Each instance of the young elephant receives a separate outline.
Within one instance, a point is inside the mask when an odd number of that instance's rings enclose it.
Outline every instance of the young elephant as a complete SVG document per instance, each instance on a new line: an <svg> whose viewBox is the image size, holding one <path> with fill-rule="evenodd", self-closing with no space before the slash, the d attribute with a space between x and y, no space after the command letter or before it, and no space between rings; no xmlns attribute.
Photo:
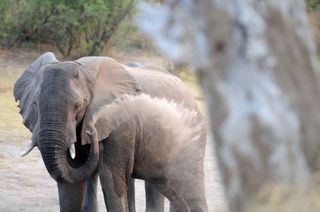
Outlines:
<svg viewBox="0 0 320 212"><path fill-rule="evenodd" d="M198 112L184 108L182 104L177 104L172 101L170 102L164 99L154 98L144 94L138 96L126 95L115 99L112 104L106 105L99 110L93 117L88 134L97 136L100 142L100 156L99 173L106 206L108 211L126 211L126 199L128 185L131 177L142 179L154 185L156 189L169 199L176 211L208 211L207 207L204 186L204 173L203 169L206 138L206 128L204 122L200 121Z"/></svg>

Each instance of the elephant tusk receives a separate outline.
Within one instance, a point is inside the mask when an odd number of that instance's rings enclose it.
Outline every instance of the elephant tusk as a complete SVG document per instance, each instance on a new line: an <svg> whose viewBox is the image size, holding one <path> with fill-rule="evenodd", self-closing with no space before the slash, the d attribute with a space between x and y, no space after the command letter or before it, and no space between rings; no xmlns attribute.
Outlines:
<svg viewBox="0 0 320 212"><path fill-rule="evenodd" d="M86 132L89 136L94 134L93 133L93 132L88 130Z"/></svg>
<svg viewBox="0 0 320 212"><path fill-rule="evenodd" d="M74 159L76 155L75 146L74 142L70 147L69 150L70 155L72 159Z"/></svg>
<svg viewBox="0 0 320 212"><path fill-rule="evenodd" d="M26 150L21 153L20 156L23 157L30 153L36 145L31 141L27 147Z"/></svg>

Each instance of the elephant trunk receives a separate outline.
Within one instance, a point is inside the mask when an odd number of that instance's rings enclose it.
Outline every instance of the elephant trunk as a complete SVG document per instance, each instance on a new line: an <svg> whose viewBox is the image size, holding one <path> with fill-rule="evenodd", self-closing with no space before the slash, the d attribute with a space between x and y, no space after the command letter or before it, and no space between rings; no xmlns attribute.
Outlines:
<svg viewBox="0 0 320 212"><path fill-rule="evenodd" d="M89 155L86 161L83 165L78 168L74 168L69 165L67 158L67 153L68 149L67 144L66 128L67 118L67 114L61 113L47 113L44 115L43 113L41 120L39 136L39 142L38 146L42 156L45 165L47 170L52 177L57 181L62 182L76 183L81 182L90 177L95 170L98 164L99 156L99 145L97 139L92 139Z"/></svg>

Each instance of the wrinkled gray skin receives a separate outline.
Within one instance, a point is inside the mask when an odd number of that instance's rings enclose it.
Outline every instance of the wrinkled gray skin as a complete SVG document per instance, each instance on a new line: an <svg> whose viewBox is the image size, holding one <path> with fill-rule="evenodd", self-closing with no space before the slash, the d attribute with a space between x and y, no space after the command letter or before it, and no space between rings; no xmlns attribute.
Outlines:
<svg viewBox="0 0 320 212"><path fill-rule="evenodd" d="M108 211L127 211L127 188L129 185L131 177L142 179L152 184L155 188L169 199L176 212L186 212L190 211L199 212L208 210L206 202L204 186L204 175L203 171L206 136L205 124L199 119L197 111L192 111L185 108L181 105L163 99L153 98L144 94L134 96L123 96L116 99L113 103L101 108L95 115L90 125L92 133L98 135L98 140L101 141L100 151L99 174L104 195L106 206Z"/></svg>
<svg viewBox="0 0 320 212"><path fill-rule="evenodd" d="M61 211L80 211L82 206L83 211L97 211L96 191L97 187L97 165L99 161L99 154L98 135L89 133L88 128L89 120L92 120L93 114L99 110L103 105L111 103L113 99L125 94L135 95L141 93L146 93L152 96L161 97L183 103L186 108L196 109L195 101L190 92L179 79L162 69L151 67L131 67L120 64L108 57L84 57L72 62L59 62L53 53L49 52L42 55L29 66L15 84L14 89L15 101L19 101L20 112L24 120L24 124L32 133L32 139L33 145L38 146L48 172L57 181ZM150 186L146 186L147 204L147 211L163 211L163 198ZM75 142L75 159L71 158L68 150ZM134 211L134 196L129 199L130 211ZM129 188L131 195L134 188Z"/></svg>

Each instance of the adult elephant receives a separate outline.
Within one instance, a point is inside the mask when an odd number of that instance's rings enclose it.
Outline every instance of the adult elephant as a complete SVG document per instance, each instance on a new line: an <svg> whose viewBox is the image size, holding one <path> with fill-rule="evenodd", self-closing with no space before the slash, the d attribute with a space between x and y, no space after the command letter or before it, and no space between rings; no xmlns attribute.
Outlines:
<svg viewBox="0 0 320 212"><path fill-rule="evenodd" d="M149 67L131 67L123 65L108 57L83 57L76 61L59 62L53 53L47 52L34 61L24 72L14 85L14 94L16 101L19 101L20 112L23 118L23 123L32 133L32 142L25 154L30 151L34 146L38 146L47 170L52 177L57 181L61 211L80 211L82 206L84 211L97 211L96 195L97 175L96 169L99 159L99 147L96 139L87 133L88 121L92 119L93 114L104 105L110 103L114 99L124 94L136 95L138 93L146 93L153 96L181 102L186 108L197 109L195 101L189 90L178 78L159 68ZM151 188L147 185L147 211L161 211L163 207L163 199ZM132 212L135 207L131 199L131 208Z"/></svg>

